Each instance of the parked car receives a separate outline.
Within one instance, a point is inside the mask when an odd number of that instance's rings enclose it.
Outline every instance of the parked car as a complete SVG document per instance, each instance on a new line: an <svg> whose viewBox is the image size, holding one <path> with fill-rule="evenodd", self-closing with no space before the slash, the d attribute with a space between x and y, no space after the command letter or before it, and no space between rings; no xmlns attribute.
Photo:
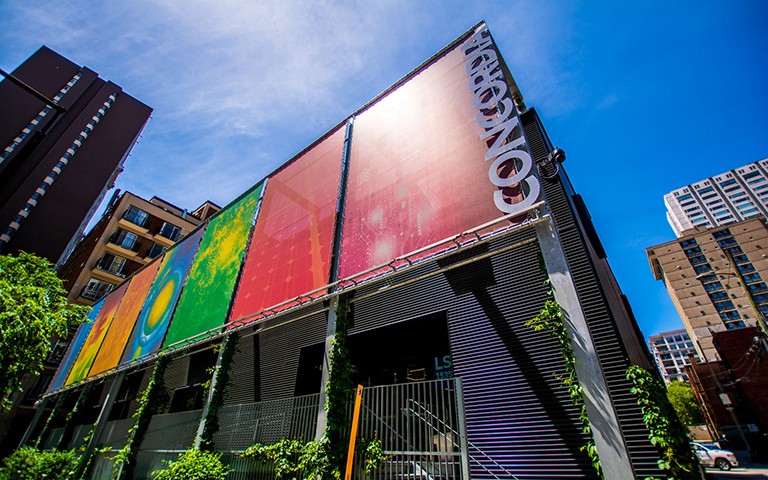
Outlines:
<svg viewBox="0 0 768 480"><path fill-rule="evenodd" d="M708 468L712 468L716 467L725 471L729 470L733 467L738 467L738 461L735 456L731 451L715 448L710 444L706 446L700 443L693 442L692 445L695 452L699 460L700 464Z"/></svg>

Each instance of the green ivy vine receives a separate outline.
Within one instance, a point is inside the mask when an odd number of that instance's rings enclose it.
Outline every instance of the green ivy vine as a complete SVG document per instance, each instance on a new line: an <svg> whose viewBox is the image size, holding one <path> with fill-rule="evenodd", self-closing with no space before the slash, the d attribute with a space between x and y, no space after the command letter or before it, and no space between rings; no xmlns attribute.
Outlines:
<svg viewBox="0 0 768 480"><path fill-rule="evenodd" d="M65 418L65 429L55 449L63 450L71 440L75 425L73 420L75 419L78 412L89 399L95 382L88 382L83 388L72 410L68 412Z"/></svg>
<svg viewBox="0 0 768 480"><path fill-rule="evenodd" d="M297 475L301 474L301 480L314 480L319 476L323 478L341 478L341 471L330 467L326 441L313 441L305 442L301 440L283 438L278 442L269 445L257 444L252 445L243 453L241 457L254 459L272 464L276 480L285 478L298 479ZM371 440L360 439L358 443L358 454L362 456L365 473L370 474L389 458L383 450L381 440L375 438Z"/></svg>
<svg viewBox="0 0 768 480"><path fill-rule="evenodd" d="M353 386L351 375L352 368L346 341L348 334L348 315L349 307L347 295L340 295L336 309L336 330L332 343L330 358L331 369L325 391L326 396L325 409L327 416L327 423L323 441L325 445L324 449L328 459L328 467L331 474L336 475L343 471L346 461L346 450L343 439L350 426L347 411L347 406Z"/></svg>
<svg viewBox="0 0 768 480"><path fill-rule="evenodd" d="M219 367L214 369L212 376L205 388L205 398L208 398L208 391L213 384L213 391L211 395L205 420L205 426L201 435L200 442L200 449L209 451L213 449L213 437L219 429L218 419L220 410L226 397L226 390L231 377L231 367L234 356L236 352L239 337L237 333L233 332L219 347L221 349Z"/></svg>
<svg viewBox="0 0 768 480"><path fill-rule="evenodd" d="M67 394L63 393L58 396L55 404L53 408L47 418L45 423L43 427L37 435L33 444L31 445L35 448L39 448L39 445L43 437L48 430L50 424L61 412L63 408L64 404Z"/></svg>
<svg viewBox="0 0 768 480"><path fill-rule="evenodd" d="M300 472L303 479L314 479L326 473L329 469L328 458L325 453L324 443L320 441L313 441L305 442L301 440L284 438L276 443L266 445L258 443L247 448L241 456L272 464L275 479L291 478L296 479Z"/></svg>
<svg viewBox="0 0 768 480"><path fill-rule="evenodd" d="M599 478L603 479L604 475L593 436L592 429L587 413L584 397L584 392L579 382L575 367L575 359L569 335L564 322L564 312L558 303L552 299L548 299L538 315L525 324L536 332L545 331L558 342L565 365L565 375L557 377L567 389L572 404L581 410L579 417L582 424L582 431L588 439L581 448L589 457L593 466L597 472Z"/></svg>
<svg viewBox="0 0 768 480"><path fill-rule="evenodd" d="M121 480L132 478L132 472L135 466L136 456L152 417L168 403L168 395L163 380L164 373L170 359L168 356L159 356L156 362L149 383L139 398L138 407L133 416L134 424L128 431L129 437L125 446L113 457L115 461L112 479Z"/></svg>
<svg viewBox="0 0 768 480"><path fill-rule="evenodd" d="M666 395L666 390L660 379L638 365L631 365L627 370L626 377L632 384L631 392L636 395L638 404L641 408L644 422L649 431L649 439L660 451L661 457L658 461L658 465L661 470L670 472L673 479L682 480L699 480L700 476L698 464L685 428L675 412Z"/></svg>
<svg viewBox="0 0 768 480"><path fill-rule="evenodd" d="M273 464L275 478L299 478L295 475L302 474L304 479L340 479L345 466L347 453L345 436L350 427L347 408L353 386L351 375L352 367L346 342L349 325L349 304L347 296L340 295L336 309L336 332L331 342L330 361L332 366L325 389L326 401L324 406L326 413L326 429L321 440L306 441L285 438L271 445L254 444L243 453L243 457L256 459ZM358 443L358 451L363 460L364 468L367 474L378 468L387 459L379 439L366 440L361 438Z"/></svg>

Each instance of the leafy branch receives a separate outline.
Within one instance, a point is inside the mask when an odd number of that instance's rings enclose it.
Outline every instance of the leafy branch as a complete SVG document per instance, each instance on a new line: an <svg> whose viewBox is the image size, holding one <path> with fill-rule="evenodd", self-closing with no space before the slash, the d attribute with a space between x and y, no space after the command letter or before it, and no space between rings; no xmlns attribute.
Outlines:
<svg viewBox="0 0 768 480"><path fill-rule="evenodd" d="M565 316L563 310L556 301L549 299L545 303L539 314L527 322L526 326L537 332L547 331L559 344L562 356L565 363L565 375L556 376L567 389L572 404L581 410L579 416L582 426L582 431L587 438L585 445L581 446L581 451L586 452L600 479L604 478L602 468L594 440L592 429L587 413L583 389L579 382L575 366L575 359L570 337L566 328L564 320Z"/></svg>

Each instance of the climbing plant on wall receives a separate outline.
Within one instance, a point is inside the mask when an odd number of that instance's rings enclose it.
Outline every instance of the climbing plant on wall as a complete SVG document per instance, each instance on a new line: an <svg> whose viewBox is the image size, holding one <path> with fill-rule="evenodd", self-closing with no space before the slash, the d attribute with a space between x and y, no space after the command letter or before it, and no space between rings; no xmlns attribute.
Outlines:
<svg viewBox="0 0 768 480"><path fill-rule="evenodd" d="M633 385L631 392L637 396L637 403L641 407L644 422L649 431L649 439L659 450L661 457L658 461L659 468L664 471L669 471L676 480L692 480L700 478L698 463L694 454L685 428L681 422L666 395L666 390L661 380L646 370L636 365L631 365L627 370L626 377Z"/></svg>
<svg viewBox="0 0 768 480"><path fill-rule="evenodd" d="M128 443L114 457L115 462L113 478L120 480L131 478L138 450L142 442L152 416L160 410L168 401L168 395L163 380L164 372L171 358L161 355L157 359L149 382L139 398L138 407L133 416L134 424L129 431Z"/></svg>

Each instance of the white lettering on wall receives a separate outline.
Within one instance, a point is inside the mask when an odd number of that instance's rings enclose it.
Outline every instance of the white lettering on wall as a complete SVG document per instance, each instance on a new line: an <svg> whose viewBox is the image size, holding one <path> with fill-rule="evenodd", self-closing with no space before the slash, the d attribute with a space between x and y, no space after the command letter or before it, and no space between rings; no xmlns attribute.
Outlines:
<svg viewBox="0 0 768 480"><path fill-rule="evenodd" d="M491 183L499 188L493 195L494 203L500 211L510 214L520 211L533 204L540 198L541 186L533 170L533 161L524 137L518 116L515 112L513 101L509 96L509 88L504 78L500 63L487 27L483 27L469 38L462 47L466 64L465 70L469 78L468 85L473 97L473 104L479 111L475 122L485 130L480 136L481 140L490 141L491 145L485 155L485 161L491 161L488 174ZM516 201L504 194L503 189L517 185L527 193L523 201ZM507 173L510 169L504 166L512 166L514 172L511 176Z"/></svg>

